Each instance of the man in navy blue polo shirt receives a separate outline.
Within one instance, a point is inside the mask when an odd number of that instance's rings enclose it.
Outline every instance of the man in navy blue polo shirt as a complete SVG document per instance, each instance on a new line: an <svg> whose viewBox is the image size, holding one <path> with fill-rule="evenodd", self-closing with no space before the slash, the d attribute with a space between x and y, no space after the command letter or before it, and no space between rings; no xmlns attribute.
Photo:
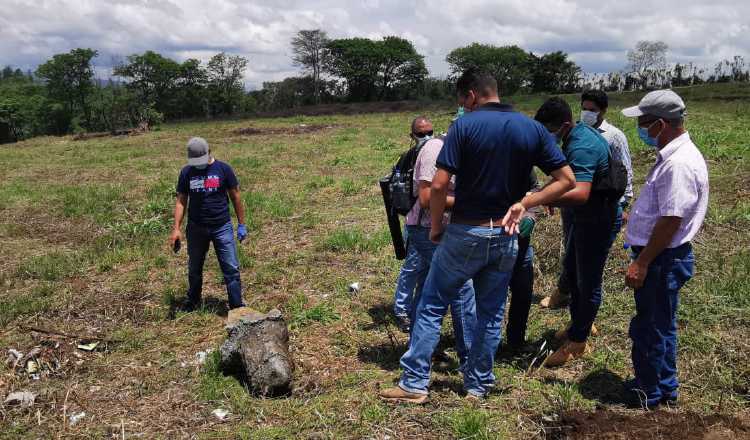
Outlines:
<svg viewBox="0 0 750 440"><path fill-rule="evenodd" d="M470 70L462 75L457 84L458 101L468 113L452 125L437 161L437 172L432 181L430 202L431 224L430 238L440 244L434 255L417 310L408 350L401 359L403 373L398 387L382 390L380 395L384 400L422 403L427 400L432 354L439 339L441 325L448 306L456 297L466 281L473 279L476 299L476 323L471 333L469 355L463 370L465 390L470 397L483 398L494 383L492 370L495 354L500 341L501 328L508 287L516 257L518 225L526 209L552 202L575 185L575 179L554 139L542 125L499 102L496 79L486 73ZM529 174L535 165L552 176L552 181L539 192L527 195ZM450 178L456 176L455 196L451 224L445 227L443 221Z"/></svg>
<svg viewBox="0 0 750 440"><path fill-rule="evenodd" d="M562 150L575 175L576 187L558 199L553 205L562 207L563 226L565 230L565 254L563 260L563 270L570 287L571 299L569 308L571 321L568 327L557 332L554 337L562 342L562 346L545 360L545 366L560 366L587 353L589 349L587 342L601 302L603 272L614 237L612 232L617 218L619 200L592 190L593 183L609 171L609 144L596 129L582 122L574 124L570 105L561 98L555 97L546 101L537 112L535 119L541 123L562 142Z"/></svg>
<svg viewBox="0 0 750 440"><path fill-rule="evenodd" d="M188 277L189 285L184 310L190 311L199 306L201 299L204 261L210 244L212 242L222 271L229 299L229 308L243 307L238 255L233 236L233 230L228 203L228 198L232 201L238 221L237 238L241 243L247 236L244 208L241 201L238 181L233 170L228 164L214 159L210 154L208 143L203 138L195 137L190 139L187 145L188 155L188 164L181 170L176 188L177 192L174 215L174 228L169 240L172 247L181 236L181 224L187 205L188 223L186 228L188 259Z"/></svg>

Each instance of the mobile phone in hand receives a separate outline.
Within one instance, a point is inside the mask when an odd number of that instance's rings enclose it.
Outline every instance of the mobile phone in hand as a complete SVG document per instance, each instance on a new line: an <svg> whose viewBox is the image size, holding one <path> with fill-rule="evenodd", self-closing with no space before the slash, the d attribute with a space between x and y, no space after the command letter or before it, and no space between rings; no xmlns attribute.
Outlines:
<svg viewBox="0 0 750 440"><path fill-rule="evenodd" d="M173 246L173 251L174 253L178 253L181 247L181 241L180 239L176 239Z"/></svg>

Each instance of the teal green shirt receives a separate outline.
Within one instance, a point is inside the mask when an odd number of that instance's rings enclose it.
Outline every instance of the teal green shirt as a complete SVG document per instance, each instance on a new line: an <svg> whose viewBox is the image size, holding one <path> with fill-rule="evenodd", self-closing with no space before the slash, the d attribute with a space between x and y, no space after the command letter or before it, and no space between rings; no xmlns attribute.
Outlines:
<svg viewBox="0 0 750 440"><path fill-rule="evenodd" d="M570 166L578 182L593 182L595 175L600 176L607 172L609 164L608 157L609 148L608 143L600 134L596 129L589 126L584 123L579 122L570 132L563 146L563 151Z"/></svg>

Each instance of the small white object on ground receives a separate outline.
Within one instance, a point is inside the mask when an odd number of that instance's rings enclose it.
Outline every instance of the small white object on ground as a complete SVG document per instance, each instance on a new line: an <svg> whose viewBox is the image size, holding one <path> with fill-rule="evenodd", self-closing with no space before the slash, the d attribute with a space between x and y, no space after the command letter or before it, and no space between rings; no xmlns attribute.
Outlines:
<svg viewBox="0 0 750 440"><path fill-rule="evenodd" d="M226 410L221 408L218 408L211 412L218 420L222 421L226 420L226 419L229 414L230 413Z"/></svg>
<svg viewBox="0 0 750 440"><path fill-rule="evenodd" d="M78 343L77 348L81 350L90 352L95 350L99 344L98 340L93 342L87 343Z"/></svg>
<svg viewBox="0 0 750 440"><path fill-rule="evenodd" d="M24 408L33 406L37 394L26 391L21 392L14 392L9 394L5 399L4 404L9 405L19 405Z"/></svg>
<svg viewBox="0 0 750 440"><path fill-rule="evenodd" d="M360 291L360 283L358 282L356 282L349 285L349 292L352 293L359 293Z"/></svg>
<svg viewBox="0 0 750 440"><path fill-rule="evenodd" d="M196 353L196 361L195 361L197 365L202 365L205 363L207 356L208 353L205 351L200 351Z"/></svg>
<svg viewBox="0 0 750 440"><path fill-rule="evenodd" d="M34 360L29 360L26 364L26 369L27 373L32 374L36 373L39 371L39 367L38 363Z"/></svg>
<svg viewBox="0 0 750 440"><path fill-rule="evenodd" d="M77 423L86 416L86 412L79 412L81 413L72 414L69 419L69 423L71 426L76 424Z"/></svg>

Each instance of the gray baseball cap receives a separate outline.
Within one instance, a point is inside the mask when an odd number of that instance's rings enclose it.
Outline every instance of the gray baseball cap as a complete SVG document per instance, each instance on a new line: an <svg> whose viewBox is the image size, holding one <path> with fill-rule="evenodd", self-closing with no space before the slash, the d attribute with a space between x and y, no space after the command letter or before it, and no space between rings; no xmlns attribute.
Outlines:
<svg viewBox="0 0 750 440"><path fill-rule="evenodd" d="M670 120L678 119L684 116L686 107L681 97L671 90L657 90L649 93L644 96L637 106L633 106L622 110L622 114L627 117L637 117L645 115L651 115Z"/></svg>
<svg viewBox="0 0 750 440"><path fill-rule="evenodd" d="M193 137L188 141L187 146L188 165L193 166L206 166L209 162L209 146L206 140L200 137Z"/></svg>

